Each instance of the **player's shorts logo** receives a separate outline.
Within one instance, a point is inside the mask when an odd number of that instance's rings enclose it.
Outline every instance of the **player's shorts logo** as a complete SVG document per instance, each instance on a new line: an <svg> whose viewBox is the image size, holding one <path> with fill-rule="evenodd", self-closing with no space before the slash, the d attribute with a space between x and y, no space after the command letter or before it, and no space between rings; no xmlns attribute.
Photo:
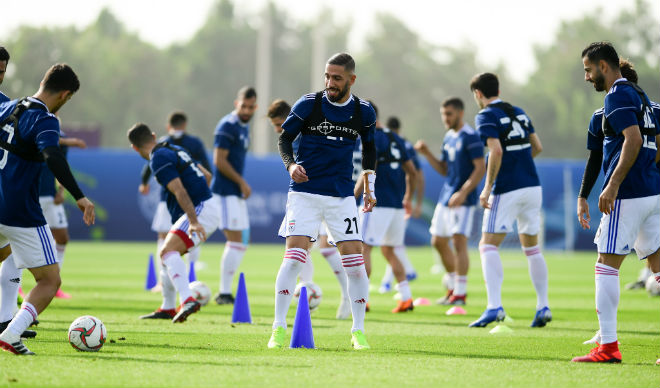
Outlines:
<svg viewBox="0 0 660 388"><path fill-rule="evenodd" d="M288 223L288 228L290 232L293 232L295 229L295 220L290 220Z"/></svg>

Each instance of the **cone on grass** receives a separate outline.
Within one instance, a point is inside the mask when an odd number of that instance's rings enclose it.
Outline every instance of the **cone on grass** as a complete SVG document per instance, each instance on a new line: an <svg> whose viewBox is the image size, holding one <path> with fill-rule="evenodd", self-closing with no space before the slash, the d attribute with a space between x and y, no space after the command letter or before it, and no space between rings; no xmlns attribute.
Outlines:
<svg viewBox="0 0 660 388"><path fill-rule="evenodd" d="M307 287L302 287L300 291L300 295L293 327L292 335L290 344L290 348L304 348L313 349L315 348L309 307L307 295Z"/></svg>
<svg viewBox="0 0 660 388"><path fill-rule="evenodd" d="M189 270L189 282L191 283L197 280L195 270L195 263L192 261L190 261Z"/></svg>
<svg viewBox="0 0 660 388"><path fill-rule="evenodd" d="M514 332L511 328L504 324L499 324L489 331L490 334L508 334Z"/></svg>
<svg viewBox="0 0 660 388"><path fill-rule="evenodd" d="M245 280L244 273L240 273L237 291L236 296L234 303L234 307L232 317L232 323L252 323L251 315L250 310Z"/></svg>
<svg viewBox="0 0 660 388"><path fill-rule="evenodd" d="M148 263L146 280L145 285L145 290L150 290L155 287L158 283L157 274L156 276L156 271L153 254L150 254Z"/></svg>

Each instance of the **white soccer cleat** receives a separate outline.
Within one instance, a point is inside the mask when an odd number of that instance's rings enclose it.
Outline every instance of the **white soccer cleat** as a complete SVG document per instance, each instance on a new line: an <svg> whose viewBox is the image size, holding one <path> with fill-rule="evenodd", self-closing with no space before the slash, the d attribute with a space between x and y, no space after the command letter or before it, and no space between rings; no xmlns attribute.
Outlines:
<svg viewBox="0 0 660 388"><path fill-rule="evenodd" d="M4 350L12 353L18 355L34 355L35 353L31 352L22 342L20 336L12 333L8 330L5 330L0 336L0 347Z"/></svg>
<svg viewBox="0 0 660 388"><path fill-rule="evenodd" d="M599 329L592 338L588 340L583 342L583 344L592 344L601 343L601 333Z"/></svg>
<svg viewBox="0 0 660 388"><path fill-rule="evenodd" d="M336 319L343 320L351 317L351 307L350 300L348 299L342 298L342 299L338 308L336 316Z"/></svg>

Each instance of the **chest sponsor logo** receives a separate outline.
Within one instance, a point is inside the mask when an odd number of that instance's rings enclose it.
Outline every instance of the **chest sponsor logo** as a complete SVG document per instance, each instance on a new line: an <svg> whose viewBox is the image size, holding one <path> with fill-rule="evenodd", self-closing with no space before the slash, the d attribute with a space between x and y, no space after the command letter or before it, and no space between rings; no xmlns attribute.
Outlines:
<svg viewBox="0 0 660 388"><path fill-rule="evenodd" d="M344 136L348 136L346 135L357 137L359 133L354 129L334 124L325 120L319 124L315 126L309 126L309 130L313 132L318 132L323 135Z"/></svg>

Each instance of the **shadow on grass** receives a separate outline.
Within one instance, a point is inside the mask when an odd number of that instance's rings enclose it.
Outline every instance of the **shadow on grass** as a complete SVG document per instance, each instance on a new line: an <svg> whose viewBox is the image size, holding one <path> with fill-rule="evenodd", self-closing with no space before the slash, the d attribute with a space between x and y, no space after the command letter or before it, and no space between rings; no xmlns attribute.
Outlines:
<svg viewBox="0 0 660 388"><path fill-rule="evenodd" d="M134 357L130 356L107 354L110 352L91 354L92 360L101 359L106 361L131 362L161 364L173 365L177 367L181 367L181 360L155 359L136 356ZM210 366L233 367L246 367L245 362L228 362L204 361L186 360L185 365ZM255 366L262 367L276 366L280 364L270 362L259 362L251 361L249 367ZM80 357L69 355L49 355L49 357L56 357L60 358L80 360ZM291 368L307 369L311 367L311 365L291 364L286 367ZM83 357L90 356L89 354L82 354L79 356Z"/></svg>

